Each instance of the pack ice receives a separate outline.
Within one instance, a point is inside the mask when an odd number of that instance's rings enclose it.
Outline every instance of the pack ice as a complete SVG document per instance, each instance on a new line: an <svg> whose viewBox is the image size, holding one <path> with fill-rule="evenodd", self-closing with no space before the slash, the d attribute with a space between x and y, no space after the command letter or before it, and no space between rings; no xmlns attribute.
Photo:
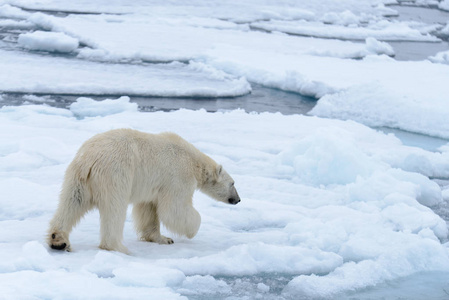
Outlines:
<svg viewBox="0 0 449 300"><path fill-rule="evenodd" d="M446 299L449 288L449 257L448 226L443 212L449 200L448 63L444 52L422 61L395 61L395 48L387 43L393 39L439 42L434 33L447 31L447 24L429 24L396 20L391 1L366 0L246 1L228 0L215 3L204 1L123 1L0 0L0 126L0 258L0 298L11 299L244 299ZM138 241L129 210L125 226L124 241L132 255L99 250L99 213L89 213L71 233L72 253L59 253L47 248L45 238L48 223L56 208L64 172L80 145L95 134L117 128L131 128L152 133L174 131L222 164L234 178L242 200L238 206L227 206L199 193L194 195L194 205L202 217L201 229L193 240L175 236L173 246ZM255 83L266 87L312 96L319 100L309 115L246 112L241 110L211 112L186 110L143 113L129 96L210 98L243 96L250 93ZM442 145L431 150L406 145L394 135L381 132L378 127L388 127L440 138ZM67 109L48 106L45 95L80 95ZM13 95L41 105L7 106L7 95ZM91 95L103 96L103 101L93 100ZM439 3L444 10L447 1Z"/></svg>

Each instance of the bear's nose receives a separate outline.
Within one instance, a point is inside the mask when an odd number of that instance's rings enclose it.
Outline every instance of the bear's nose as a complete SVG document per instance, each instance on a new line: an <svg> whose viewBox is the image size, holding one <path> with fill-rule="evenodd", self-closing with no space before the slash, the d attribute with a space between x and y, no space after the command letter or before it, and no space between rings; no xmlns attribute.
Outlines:
<svg viewBox="0 0 449 300"><path fill-rule="evenodd" d="M239 198L235 199L237 198L229 198L228 201L229 203L234 205L240 202L240 199Z"/></svg>

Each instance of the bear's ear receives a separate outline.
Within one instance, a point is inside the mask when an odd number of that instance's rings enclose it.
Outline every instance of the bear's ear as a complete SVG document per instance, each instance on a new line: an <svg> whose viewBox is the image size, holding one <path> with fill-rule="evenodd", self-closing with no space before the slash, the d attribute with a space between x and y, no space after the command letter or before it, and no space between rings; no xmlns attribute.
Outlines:
<svg viewBox="0 0 449 300"><path fill-rule="evenodd" d="M222 172L223 168L222 165L218 165L216 168L215 172L215 176L217 180L221 177Z"/></svg>

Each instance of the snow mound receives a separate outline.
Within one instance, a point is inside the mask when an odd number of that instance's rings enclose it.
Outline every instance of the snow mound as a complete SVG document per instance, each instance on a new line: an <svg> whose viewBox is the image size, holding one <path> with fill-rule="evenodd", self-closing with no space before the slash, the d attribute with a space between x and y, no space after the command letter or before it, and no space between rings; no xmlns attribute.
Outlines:
<svg viewBox="0 0 449 300"><path fill-rule="evenodd" d="M25 48L32 50L67 53L73 51L77 49L79 45L79 40L60 32L56 32L34 31L36 32L20 34L18 40L18 44Z"/></svg>
<svg viewBox="0 0 449 300"><path fill-rule="evenodd" d="M370 37L365 40L367 46L367 50L374 54L384 54L389 56L393 56L395 54L394 50L388 43L379 41L374 38Z"/></svg>
<svg viewBox="0 0 449 300"><path fill-rule="evenodd" d="M295 143L291 148L280 153L281 162L285 165L293 167L296 177L302 182L315 185L342 184L347 184L353 182L360 176L365 177L370 175L378 168L379 162L375 162L358 147L354 140L352 142L346 131L335 129L329 129L324 132L318 132L316 136L312 137L308 137ZM341 138L345 136L348 138Z"/></svg>
<svg viewBox="0 0 449 300"><path fill-rule="evenodd" d="M53 257L48 253L47 249L40 243L36 241L30 241L23 245L21 254L15 262L16 266L20 269L30 269L41 272L49 270L56 268L57 265Z"/></svg>
<svg viewBox="0 0 449 300"><path fill-rule="evenodd" d="M139 106L135 103L130 103L130 97L124 96L117 99L108 99L101 101L97 101L90 98L81 97L75 102L70 105L70 110L73 114L79 118L105 116L125 112L136 112Z"/></svg>
<svg viewBox="0 0 449 300"><path fill-rule="evenodd" d="M7 4L2 4L4 5L0 5L0 16L4 18L24 19L28 18L30 14L30 13L27 12L21 9Z"/></svg>
<svg viewBox="0 0 449 300"><path fill-rule="evenodd" d="M344 11L340 13L336 12L328 12L323 15L320 19L323 23L330 24L334 24L348 26L348 25L359 24L361 17L357 16L352 12L348 10Z"/></svg>
<svg viewBox="0 0 449 300"><path fill-rule="evenodd" d="M428 58L431 62L435 63L448 64L449 66L449 51L442 51L444 52L440 52L433 56L431 56Z"/></svg>
<svg viewBox="0 0 449 300"><path fill-rule="evenodd" d="M298 247L293 247L285 245L280 246L261 243L252 243L248 244L231 247L225 251L212 255L186 260L175 260L161 261L165 265L169 265L182 271L186 274L191 275L197 274L204 275L225 275L232 276L253 275L266 272L271 273L304 274L326 274L343 263L340 256L333 253L314 250Z"/></svg>
<svg viewBox="0 0 449 300"><path fill-rule="evenodd" d="M449 11L449 0L442 0L444 1L440 1L438 4L438 8L442 9L443 10Z"/></svg>

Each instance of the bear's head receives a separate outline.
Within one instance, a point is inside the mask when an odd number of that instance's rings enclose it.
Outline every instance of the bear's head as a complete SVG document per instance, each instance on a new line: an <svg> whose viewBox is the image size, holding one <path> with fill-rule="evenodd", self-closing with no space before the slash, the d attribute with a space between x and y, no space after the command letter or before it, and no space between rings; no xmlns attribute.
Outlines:
<svg viewBox="0 0 449 300"><path fill-rule="evenodd" d="M240 202L240 198L236 189L234 185L234 181L230 175L225 171L221 165L217 165L215 169L208 180L204 184L200 190L215 200L234 205Z"/></svg>

